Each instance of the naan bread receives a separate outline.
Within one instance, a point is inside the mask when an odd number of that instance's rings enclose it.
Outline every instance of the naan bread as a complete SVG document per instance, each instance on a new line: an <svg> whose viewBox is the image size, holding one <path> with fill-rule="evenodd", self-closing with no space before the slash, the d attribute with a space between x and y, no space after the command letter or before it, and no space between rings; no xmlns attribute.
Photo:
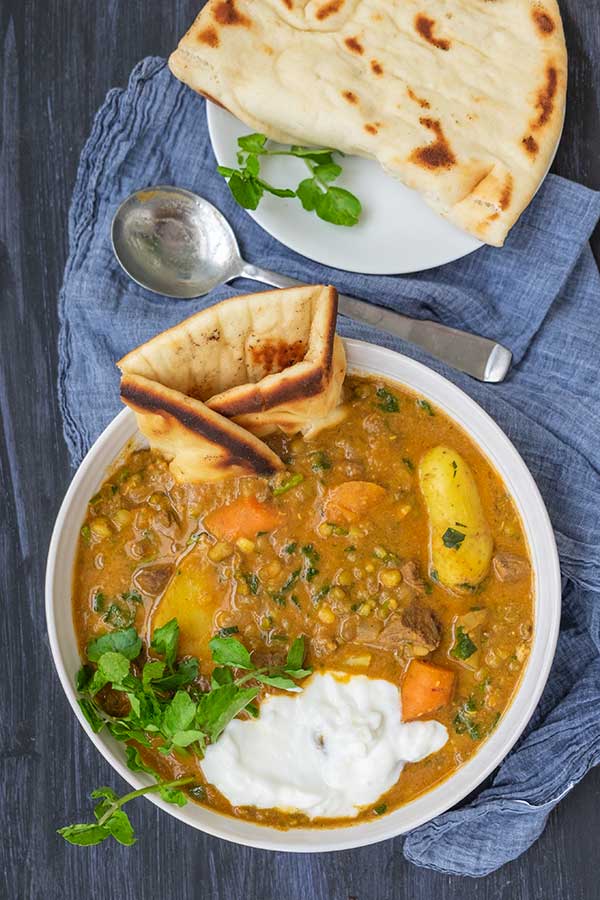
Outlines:
<svg viewBox="0 0 600 900"><path fill-rule="evenodd" d="M228 109L249 127L281 142L333 147L350 154L375 158L389 174L418 191L437 212L483 241L498 247L531 199L550 164L563 122L567 74L566 48L557 0L307 0L210 0L168 61L172 72L189 86Z"/></svg>
<svg viewBox="0 0 600 900"><path fill-rule="evenodd" d="M191 482L208 481L245 474L268 475L284 467L280 459L260 438L276 430L312 435L335 422L343 411L339 406L346 367L345 353L341 339L335 333L338 294L333 287L306 286L259 293L229 299L206 309L141 345L116 363L122 371L121 398L136 412L139 426L152 445L171 459L171 469L178 480Z"/></svg>

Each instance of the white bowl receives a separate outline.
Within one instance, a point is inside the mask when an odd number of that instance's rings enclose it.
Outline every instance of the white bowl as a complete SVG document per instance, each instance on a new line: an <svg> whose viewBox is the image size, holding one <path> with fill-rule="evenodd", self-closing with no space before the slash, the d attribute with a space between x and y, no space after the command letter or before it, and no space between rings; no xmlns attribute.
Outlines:
<svg viewBox="0 0 600 900"><path fill-rule="evenodd" d="M322 852L363 846L402 834L428 821L458 803L497 767L520 735L534 711L548 677L558 636L561 601L560 570L552 527L542 499L530 473L513 445L488 415L462 391L426 367L393 351L355 340L345 340L350 369L386 376L428 398L469 434L501 476L519 511L530 550L535 578L535 625L531 654L515 698L492 735L466 764L439 786L386 816L345 828L276 830L225 816L190 802L183 809L165 803L153 793L147 799L178 819L209 834L241 844L271 850L299 852ZM46 580L46 615L51 648L62 686L85 732L117 772L136 790L153 782L148 776L130 772L125 763L124 746L106 734L95 735L78 708L73 678L81 665L73 626L71 607L72 574L80 527L86 516L88 500L100 487L115 459L129 441L139 435L133 413L124 409L95 442L75 475L58 514L50 546Z"/></svg>

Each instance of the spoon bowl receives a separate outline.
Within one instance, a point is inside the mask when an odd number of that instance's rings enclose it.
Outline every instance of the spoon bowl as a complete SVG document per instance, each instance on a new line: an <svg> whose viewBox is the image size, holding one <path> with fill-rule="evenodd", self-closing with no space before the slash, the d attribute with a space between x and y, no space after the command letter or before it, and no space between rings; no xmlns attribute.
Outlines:
<svg viewBox="0 0 600 900"><path fill-rule="evenodd" d="M118 208L112 222L112 244L117 260L128 275L146 289L172 298L187 299L204 295L218 285L235 277L241 272L243 266L235 236L224 216L207 200L187 190L171 186L158 186L133 192Z"/></svg>

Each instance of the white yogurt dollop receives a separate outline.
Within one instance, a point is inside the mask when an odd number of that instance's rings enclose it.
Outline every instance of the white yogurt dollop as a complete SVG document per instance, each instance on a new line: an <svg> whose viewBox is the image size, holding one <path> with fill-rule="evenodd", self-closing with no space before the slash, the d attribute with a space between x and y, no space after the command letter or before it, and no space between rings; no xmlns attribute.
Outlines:
<svg viewBox="0 0 600 900"><path fill-rule="evenodd" d="M251 806L301 812L310 817L355 817L361 807L372 804L395 784L406 762L416 762L441 749L448 739L447 729L437 721L402 723L400 695L397 687L390 682L361 675L336 677L328 673L313 675L302 692L291 696L270 696L262 703L258 720L232 720L217 742L208 747L202 765L205 777L235 806Z"/></svg>

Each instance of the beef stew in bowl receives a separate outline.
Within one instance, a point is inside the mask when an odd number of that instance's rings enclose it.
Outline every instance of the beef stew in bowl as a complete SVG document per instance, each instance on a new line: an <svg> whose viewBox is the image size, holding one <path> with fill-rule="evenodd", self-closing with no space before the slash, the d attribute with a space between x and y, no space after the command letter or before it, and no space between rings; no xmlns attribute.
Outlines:
<svg viewBox="0 0 600 900"><path fill-rule="evenodd" d="M145 765L167 780L191 776L190 797L220 812L279 828L349 824L394 810L450 776L481 747L509 705L529 656L534 624L532 569L520 517L501 479L473 441L434 404L398 385L380 378L351 375L345 380L343 422L311 439L277 434L265 439L287 467L272 477L235 477L219 483L183 484L175 480L163 455L149 449L135 449L115 469L90 501L79 539L73 589L73 617L82 657L103 635L135 628L144 643L134 674L147 673L146 665L163 659L151 639L175 619L179 628L179 665L197 659L194 678L183 687L200 706L217 669L210 647L215 637L238 641L249 651L255 668L284 669L289 649L302 637L305 651L299 667L315 673L305 686L325 672L350 687L366 678L394 685L399 721L438 724L444 739L415 736L430 752L399 754L368 803L350 804L350 815L338 816L328 788L350 763L322 737L314 768L299 774L313 786L294 808L287 793L284 808L264 805L279 795L269 787L274 773L257 768L254 741L245 755L241 728L235 763L225 758L223 765L263 786L246 794L259 803L244 803L245 792L230 788L231 777L209 781L202 767L208 740L197 720L186 723L185 732L200 732L190 743L169 744L165 732L142 731L146 740L127 739ZM110 729L116 721L124 734L131 719L132 689L81 690ZM260 727L251 720L263 704L286 691L271 677L236 714L250 721L250 735ZM348 739L367 729L365 763L377 763L379 722L370 728L361 718ZM254 684L244 668L228 670ZM158 703L173 696L157 687ZM323 773L318 754L334 772Z"/></svg>

